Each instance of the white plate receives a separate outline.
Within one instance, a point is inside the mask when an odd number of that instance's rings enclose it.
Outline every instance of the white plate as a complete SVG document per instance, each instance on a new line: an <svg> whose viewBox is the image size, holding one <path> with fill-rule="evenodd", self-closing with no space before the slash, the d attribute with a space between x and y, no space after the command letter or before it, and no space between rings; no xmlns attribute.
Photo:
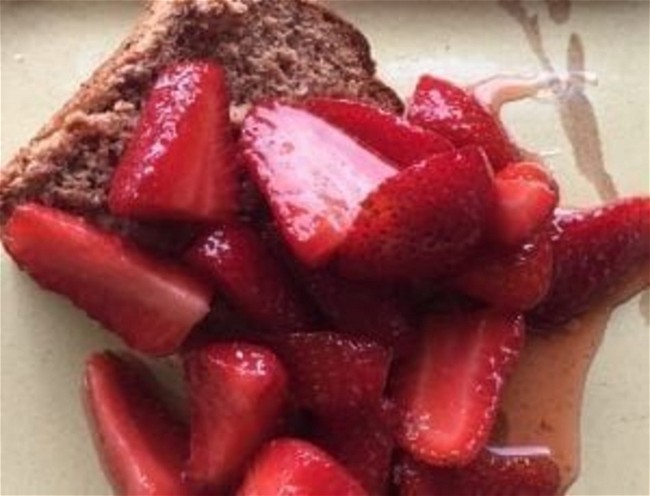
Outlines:
<svg viewBox="0 0 650 496"><path fill-rule="evenodd" d="M87 431L78 394L83 361L88 352L119 344L59 297L39 290L27 277L17 271L2 254L2 494L97 495L110 493L98 466ZM131 2L2 2L2 160L3 164L71 94L126 33L142 5ZM537 14L545 52L556 69L565 69L567 46L572 32L582 39L588 68L599 76L599 86L588 89L601 134L603 160L620 195L648 194L648 2L574 2L564 23L551 19L546 3L525 4L529 14ZM406 96L420 73L430 71L467 82L503 71L528 72L541 68L519 24L498 4L490 2L401 2L344 2L335 6L369 36L382 76ZM583 475L573 488L572 494L648 494L648 358L647 302L644 321L637 296L617 311L609 325L606 341L590 374L583 417ZM555 107L549 103L532 101L510 106L504 116L521 142L532 149L560 152L549 159L562 186L564 202L582 206L600 201L594 186L576 168L570 145L561 127Z"/></svg>

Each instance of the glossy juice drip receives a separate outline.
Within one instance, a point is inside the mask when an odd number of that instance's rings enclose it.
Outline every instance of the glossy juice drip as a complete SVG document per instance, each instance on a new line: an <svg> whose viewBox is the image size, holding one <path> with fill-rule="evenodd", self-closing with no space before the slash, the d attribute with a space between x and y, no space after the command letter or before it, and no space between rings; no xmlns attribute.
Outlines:
<svg viewBox="0 0 650 496"><path fill-rule="evenodd" d="M549 447L560 469L563 494L577 477L580 466L580 421L583 393L588 371L601 342L612 312L616 307L642 290L650 281L650 265L646 266L630 274L615 288L597 302L585 314L558 328L529 333L526 346L515 373L508 384L502 404L505 425L498 441L507 445L544 445Z"/></svg>

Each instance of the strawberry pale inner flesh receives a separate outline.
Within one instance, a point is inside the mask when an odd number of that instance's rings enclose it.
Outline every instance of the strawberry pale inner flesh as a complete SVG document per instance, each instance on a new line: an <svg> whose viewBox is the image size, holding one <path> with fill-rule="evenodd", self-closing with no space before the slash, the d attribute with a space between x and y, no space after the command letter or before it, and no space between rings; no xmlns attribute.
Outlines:
<svg viewBox="0 0 650 496"><path fill-rule="evenodd" d="M317 265L342 241L360 209L360 204L383 180L397 173L393 167L335 127L303 110L280 104L257 107L244 123L243 136L249 165L258 184L267 197L285 237L297 255L308 264Z"/></svg>

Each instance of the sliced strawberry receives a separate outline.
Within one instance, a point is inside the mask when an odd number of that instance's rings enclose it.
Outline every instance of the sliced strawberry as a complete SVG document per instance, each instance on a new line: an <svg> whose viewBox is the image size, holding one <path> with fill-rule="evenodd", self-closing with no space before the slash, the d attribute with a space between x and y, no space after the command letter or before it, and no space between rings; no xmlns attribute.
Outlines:
<svg viewBox="0 0 650 496"><path fill-rule="evenodd" d="M585 210L557 210L553 221L555 232L553 237L554 271L550 289L544 299L531 313L531 321L538 325L546 326L561 323L583 312L593 300L604 293L627 272L650 258L650 199L638 197L621 200L601 207Z"/></svg>
<svg viewBox="0 0 650 496"><path fill-rule="evenodd" d="M191 454L187 467L189 478L201 487L219 490L236 481L251 456L273 432L278 423L287 393L287 376L283 366L274 354L262 347L238 343L217 343L187 353L184 363L191 404L192 425L191 434Z"/></svg>
<svg viewBox="0 0 650 496"><path fill-rule="evenodd" d="M494 221L491 234L493 239L498 243L510 246L516 246L521 244L550 219L559 199L557 185L553 179L542 166L531 162L521 162L509 165L497 173L495 180L497 196Z"/></svg>
<svg viewBox="0 0 650 496"><path fill-rule="evenodd" d="M504 384L515 364L523 344L524 330L523 318L519 315L509 315L491 311L482 311L455 316L434 316L426 325L422 345L416 356L399 371L394 384L394 396L400 412L401 422L397 429L397 442L415 457L434 465L461 465L471 461L487 440L496 416L496 410Z"/></svg>
<svg viewBox="0 0 650 496"><path fill-rule="evenodd" d="M412 166L386 181L363 202L363 208L338 252L339 268L343 274L356 279L385 280L397 280L440 277L454 271L472 255L482 238L491 215L494 197L494 189L489 164L480 149L469 147L454 152L436 155L422 163Z"/></svg>
<svg viewBox="0 0 650 496"><path fill-rule="evenodd" d="M312 496L316 495L347 496L365 496L366 493L358 482L343 467L324 451L305 441L291 438L282 438L270 442L259 452L243 483L238 492L238 496Z"/></svg>
<svg viewBox="0 0 650 496"><path fill-rule="evenodd" d="M408 120L417 125L441 134L458 147L475 145L483 148L496 171L510 163L518 160L520 154L509 138L499 120L480 104L472 94L448 81L433 76L425 75L420 78L407 111Z"/></svg>
<svg viewBox="0 0 650 496"><path fill-rule="evenodd" d="M182 468L188 449L188 438L185 426L172 416L157 396L152 377L143 365L132 358L122 358L107 352L93 355L87 360L84 379L84 398L89 420L95 433L95 444L107 476L117 494L130 496L155 495L161 496L191 494L182 477Z"/></svg>
<svg viewBox="0 0 650 496"><path fill-rule="evenodd" d="M417 460L405 453L401 453L398 460L393 467L393 482L398 489L397 493L400 496L463 496L457 492L452 475L455 469L436 467Z"/></svg>
<svg viewBox="0 0 650 496"><path fill-rule="evenodd" d="M172 353L178 348L190 331L209 311L212 290L184 269L150 256L114 234L101 231L81 218L47 207L35 204L25 204L16 208L6 225L2 235L4 246L19 266L28 272L42 286L70 298L72 302L117 334L128 344L139 351L160 355Z"/></svg>
<svg viewBox="0 0 650 496"><path fill-rule="evenodd" d="M324 98L313 98L305 101L305 106L311 112L333 124L389 160L399 168L407 167L433 155L439 153L452 151L454 148L450 141L435 132L425 130L411 124L403 118L367 104L355 101Z"/></svg>
<svg viewBox="0 0 650 496"><path fill-rule="evenodd" d="M559 469L551 457L548 449L541 447L509 447L507 448L488 448L482 451L475 460L465 467L457 468L446 468L434 467L405 456L397 466L396 477L400 490L400 496L471 496L477 495L486 496L552 496L558 493L560 482Z"/></svg>
<svg viewBox="0 0 650 496"><path fill-rule="evenodd" d="M383 495L387 494L392 454L394 442L390 426L380 410L370 410L351 416L340 417L322 422L319 426L316 442L335 458L357 479L370 495Z"/></svg>
<svg viewBox="0 0 650 496"><path fill-rule="evenodd" d="M189 264L211 277L229 300L245 315L262 328L282 332L287 332L305 329L309 326L309 316L302 303L301 297L288 275L251 228L243 224L225 224L201 236L187 252L185 258Z"/></svg>
<svg viewBox="0 0 650 496"><path fill-rule="evenodd" d="M466 468L457 470L457 485L459 489L459 494L468 495L480 494L487 496L521 495L532 496L551 496L558 493L560 482L560 475L558 467L551 457L548 449L541 447L510 447L506 448L490 448L483 450L477 458Z"/></svg>
<svg viewBox="0 0 650 496"><path fill-rule="evenodd" d="M233 141L229 119L229 97L224 71L213 63L192 61L174 64L166 68L157 79L144 106L135 132L114 174L109 195L109 207L114 214L143 219L164 219L194 221L214 221L229 216L236 207L237 181L233 158Z"/></svg>
<svg viewBox="0 0 650 496"><path fill-rule="evenodd" d="M500 308L523 311L532 308L544 298L549 288L553 272L553 251L549 233L542 232L523 245L513 250L503 251L496 250L483 257L477 259L470 268L464 271L455 279L454 286L466 294Z"/></svg>
<svg viewBox="0 0 650 496"><path fill-rule="evenodd" d="M405 306L390 289L370 285L337 277L330 271L321 269L302 272L301 279L320 309L340 332L366 337L394 351L396 355L402 356L406 354L415 334L408 321Z"/></svg>
<svg viewBox="0 0 650 496"><path fill-rule="evenodd" d="M296 397L299 404L322 418L330 418L369 408L375 408L379 403L385 387L391 356L386 349L373 342L363 338L331 333L317 332L319 333L298 333L271 337L270 347L276 352L288 369L292 383L291 391Z"/></svg>
<svg viewBox="0 0 650 496"><path fill-rule="evenodd" d="M311 266L322 264L343 239L359 211L361 201L385 179L397 173L393 167L340 130L305 110L278 103L255 106L243 122L242 133L243 155L252 176L265 196L288 244L300 260Z"/></svg>

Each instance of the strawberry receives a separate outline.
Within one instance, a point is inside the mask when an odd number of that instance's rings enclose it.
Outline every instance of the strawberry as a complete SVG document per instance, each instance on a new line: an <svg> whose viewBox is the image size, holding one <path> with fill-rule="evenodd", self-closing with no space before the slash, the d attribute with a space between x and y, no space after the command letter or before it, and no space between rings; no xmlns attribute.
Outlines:
<svg viewBox="0 0 650 496"><path fill-rule="evenodd" d="M462 465L473 459L486 442L496 416L496 410L504 384L512 369L523 345L524 324L521 315L508 315L489 310L453 316L434 316L426 325L422 344L415 357L399 371L393 385L394 397L400 413L401 420L396 432L397 440L401 447L419 459L435 465Z"/></svg>
<svg viewBox="0 0 650 496"><path fill-rule="evenodd" d="M338 265L340 272L354 279L388 280L406 280L414 278L432 278L444 276L455 270L472 255L482 239L491 214L494 196L494 190L489 165L479 148L469 147L454 152L439 154L408 168L381 184L363 203L363 207L338 253Z"/></svg>
<svg viewBox="0 0 650 496"><path fill-rule="evenodd" d="M310 443L298 439L282 438L270 442L259 452L243 483L238 492L238 496L311 496L315 495L348 496L365 496L366 493L361 486L342 466L326 453Z"/></svg>
<svg viewBox="0 0 650 496"><path fill-rule="evenodd" d="M531 323L541 326L548 326L564 322L584 311L593 300L603 294L627 272L650 258L650 199L646 197L636 197L617 201L604 206L583 210L556 210L553 221L554 233L552 238L554 258L554 271L550 288L546 296L530 314Z"/></svg>
<svg viewBox="0 0 650 496"><path fill-rule="evenodd" d="M406 310L393 291L387 288L372 286L360 282L347 280L336 277L331 271L320 269L309 271L303 271L300 276L305 288L314 299L320 309L340 332L369 338L394 351L396 355L403 356L408 350L414 334L407 317Z"/></svg>
<svg viewBox="0 0 650 496"><path fill-rule="evenodd" d="M24 204L16 208L6 225L2 235L4 246L20 267L30 273L36 281L44 287L68 297L75 304L121 337L130 346L142 352L160 355L172 353L178 348L190 331L209 311L212 290L185 269L152 257L114 234L99 230L81 218L39 204Z"/></svg>
<svg viewBox="0 0 650 496"><path fill-rule="evenodd" d="M309 326L309 317L301 302L301 298L288 275L253 230L244 224L225 224L212 230L199 238L185 255L185 260L192 266L211 277L229 300L255 323L264 329L281 332L286 332L304 329Z"/></svg>
<svg viewBox="0 0 650 496"><path fill-rule="evenodd" d="M540 447L510 447L506 448L488 448L482 451L474 461L464 467L456 468L433 467L404 455L396 469L396 478L400 489L399 496L471 496L479 494L483 496L551 496L558 493L560 482L559 469L551 457L548 449Z"/></svg>
<svg viewBox="0 0 650 496"><path fill-rule="evenodd" d="M199 486L215 490L222 489L235 481L252 455L273 432L278 422L287 392L287 376L283 366L274 354L262 347L234 342L230 343L216 343L188 353L183 359L191 404L191 454L186 468L189 478Z"/></svg>
<svg viewBox="0 0 650 496"><path fill-rule="evenodd" d="M315 441L342 464L357 479L370 495L383 495L387 494L387 488L394 442L390 427L381 410L377 409L362 412L355 415L329 419L319 424Z"/></svg>
<svg viewBox="0 0 650 496"><path fill-rule="evenodd" d="M497 196L494 221L492 228L492 237L497 243L510 246L516 246L522 244L537 230L550 219L559 199L557 184L542 166L531 162L520 162L509 165L497 173L495 180Z"/></svg>
<svg viewBox="0 0 650 496"><path fill-rule="evenodd" d="M291 389L300 405L308 409L321 418L332 418L368 408L375 408L381 398L387 378L391 357L388 351L374 342L361 338L332 333L317 332L319 333L297 333L270 337L269 346L276 352L288 369L292 383Z"/></svg>
<svg viewBox="0 0 650 496"><path fill-rule="evenodd" d="M392 474L394 485L399 489L395 493L401 496L464 496L457 493L452 474L455 469L451 468L447 468L435 467L415 459L411 456L405 453L401 453L397 461L394 465Z"/></svg>
<svg viewBox="0 0 650 496"><path fill-rule="evenodd" d="M182 469L188 446L186 427L175 419L160 401L155 390L152 377L143 365L132 358L124 358L107 352L92 355L86 362L84 381L84 398L89 420L95 434L95 444L105 470L116 494L133 496L154 495L161 496L191 494L182 477Z"/></svg>
<svg viewBox="0 0 650 496"><path fill-rule="evenodd" d="M233 140L229 119L229 96L224 72L221 68L209 62L192 61L173 64L165 69L156 80L142 111L135 131L115 171L109 194L109 208L114 214L142 219L161 219L208 222L228 217L235 210L237 190L236 170L233 164Z"/></svg>
<svg viewBox="0 0 650 496"><path fill-rule="evenodd" d="M455 278L454 286L462 292L499 308L523 311L532 308L543 299L549 288L553 271L553 252L549 234L542 232L520 247L506 251L493 251L483 257L477 259L470 267Z"/></svg>
<svg viewBox="0 0 650 496"><path fill-rule="evenodd" d="M272 103L254 107L243 122L241 143L248 170L269 203L285 239L297 257L310 267L323 264L343 239L359 211L361 201L386 178L395 174L396 170L387 162L362 146L342 131L305 110L279 103Z"/></svg>
<svg viewBox="0 0 650 496"><path fill-rule="evenodd" d="M496 171L519 159L519 151L511 142L506 132L496 116L492 115L472 94L448 81L429 75L424 75L419 80L407 111L407 119L414 124L441 134L458 147L473 145L482 147Z"/></svg>
<svg viewBox="0 0 650 496"><path fill-rule="evenodd" d="M305 106L309 111L333 124L392 162L397 168L405 168L430 156L439 153L452 151L454 147L446 138L434 132L425 130L411 124L403 118L367 104L355 101L326 98L313 98L305 101Z"/></svg>
<svg viewBox="0 0 650 496"><path fill-rule="evenodd" d="M549 449L536 447L509 447L507 448L490 448L483 450L477 458L466 468L457 470L456 478L459 494L468 495L480 494L487 496L524 495L529 496L549 496L557 494L560 484L560 475L558 467L551 457Z"/></svg>

